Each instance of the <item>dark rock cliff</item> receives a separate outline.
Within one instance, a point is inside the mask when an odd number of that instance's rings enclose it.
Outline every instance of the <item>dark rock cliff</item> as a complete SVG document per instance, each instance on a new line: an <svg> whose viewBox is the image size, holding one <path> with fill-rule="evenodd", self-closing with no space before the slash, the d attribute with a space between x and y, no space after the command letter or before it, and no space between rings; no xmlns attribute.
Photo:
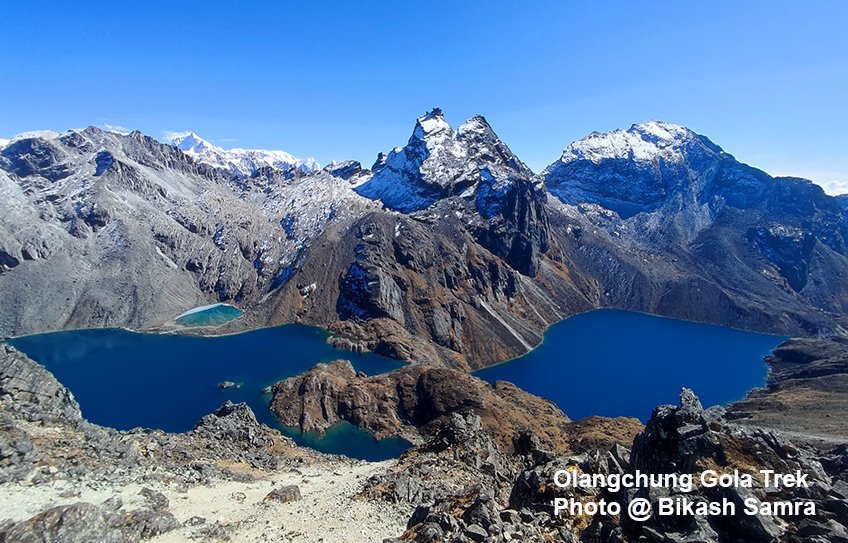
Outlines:
<svg viewBox="0 0 848 543"><path fill-rule="evenodd" d="M4 343L0 343L0 403L5 410L16 411L29 421L54 422L60 421L75 424L81 422L82 418L79 406L70 391L58 382L53 375L42 366L34 362L18 351Z"/></svg>

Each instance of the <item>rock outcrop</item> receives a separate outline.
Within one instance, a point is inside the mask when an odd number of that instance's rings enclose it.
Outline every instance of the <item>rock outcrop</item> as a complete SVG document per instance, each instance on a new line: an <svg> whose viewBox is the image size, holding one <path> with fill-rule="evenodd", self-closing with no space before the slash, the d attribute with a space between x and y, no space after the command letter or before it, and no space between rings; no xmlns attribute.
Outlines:
<svg viewBox="0 0 848 543"><path fill-rule="evenodd" d="M571 421L555 405L521 390L508 382L498 382L493 386L462 371L418 365L409 366L384 374L371 377L356 372L348 361L337 361L329 364L319 364L304 374L283 380L272 387L271 409L285 425L299 426L303 431L322 432L339 421L343 420L367 429L379 437L400 435L417 442L421 440L420 434L431 436L439 432L443 421L473 412L480 420L483 428L504 450L511 450L514 435L521 430L531 429L551 448L567 447L565 431Z"/></svg>
<svg viewBox="0 0 848 543"><path fill-rule="evenodd" d="M235 404L227 400L224 405L214 412L203 417L194 428L193 433L222 444L231 443L246 444L253 448L260 450L273 447L275 443L275 436L263 425L258 422L255 415L248 405L244 403Z"/></svg>
<svg viewBox="0 0 848 543"><path fill-rule="evenodd" d="M79 406L70 391L58 382L53 375L42 366L34 362L8 344L0 343L0 406L7 412L16 412L28 421L54 422L58 421L76 424L83 421Z"/></svg>
<svg viewBox="0 0 848 543"><path fill-rule="evenodd" d="M773 427L791 433L794 440L833 442L848 439L848 423L843 415L848 409L848 342L841 338L799 338L786 341L776 348L771 356L765 357L769 367L768 381L764 388L752 391L744 400L728 406L728 417L741 424L757 427Z"/></svg>
<svg viewBox="0 0 848 543"><path fill-rule="evenodd" d="M173 530L179 527L179 523L169 512L144 509L127 512L115 512L86 502L79 502L73 504L53 507L27 520L12 524L0 532L3 541L11 543L33 543L51 541L66 543L87 543L92 542L117 543L130 543L135 541L146 540Z"/></svg>
<svg viewBox="0 0 848 543"><path fill-rule="evenodd" d="M520 540L600 543L637 541L660 542L803 541L815 534L823 541L842 541L846 535L846 471L841 467L846 457L844 447L826 452L795 445L779 434L771 431L741 427L727 420L721 408L704 409L693 392L684 389L679 406L659 406L642 432L633 440L632 447L615 444L574 455L558 455L542 447L529 435L516 436L522 444L511 457L494 448L489 456L464 456L464 452L485 446L485 437L469 438L452 448L455 461L451 466L453 478L443 477L444 486L434 486L423 466L439 465L432 457L410 460L401 473L372 481L374 491L390 492L397 500L413 488L422 503L412 516L403 539L425 542L448 541L509 541ZM644 522L631 521L627 515L554 515L553 498L570 496L582 502L604 500L626 504L635 497L648 499L657 511L657 500L670 497L676 499L684 495L695 501L726 499L741 508L744 499L756 499L757 503L803 499L814 503L817 513L811 516L779 515L692 516L688 515L660 516L654 514ZM566 468L587 474L620 475L627 473L682 474L710 468L722 473L735 469L760 477L758 469L772 469L781 474L797 469L808 475L809 487L797 489L786 486L764 489L761 483L752 487L695 487L686 493L672 488L577 489L556 487L553 481L555 471ZM468 472L462 460L484 466L483 475L474 485L461 475Z"/></svg>

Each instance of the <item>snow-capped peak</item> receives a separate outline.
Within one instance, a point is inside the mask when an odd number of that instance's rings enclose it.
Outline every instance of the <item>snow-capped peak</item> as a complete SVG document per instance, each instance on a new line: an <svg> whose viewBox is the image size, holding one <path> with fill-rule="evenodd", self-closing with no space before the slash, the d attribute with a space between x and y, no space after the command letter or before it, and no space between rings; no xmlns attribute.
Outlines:
<svg viewBox="0 0 848 543"><path fill-rule="evenodd" d="M619 129L605 133L594 132L588 136L569 145L563 152L561 162L566 163L577 160L587 160L597 163L604 159L624 159L649 162L659 158L667 160L682 160L682 149L686 144L700 137L687 128L674 124L653 120L645 123L635 124L626 130Z"/></svg>
<svg viewBox="0 0 848 543"><path fill-rule="evenodd" d="M171 144L184 152L199 162L215 167L228 169L235 175L250 176L260 168L269 167L286 171L296 169L306 173L320 169L318 162L312 157L300 159L284 151L278 150L245 149L237 148L227 150L213 144L202 138L193 131L167 133Z"/></svg>
<svg viewBox="0 0 848 543"><path fill-rule="evenodd" d="M455 132L445 120L439 107L417 118L414 130L405 147L395 149L386 155L381 153L373 167L373 177L355 188L358 193L368 198L381 200L387 207L404 212L410 212L428 207L451 185L466 174L466 165L467 150L458 139Z"/></svg>
<svg viewBox="0 0 848 543"><path fill-rule="evenodd" d="M11 139L5 138L0 138L0 148L3 148L7 146L11 141Z"/></svg>
<svg viewBox="0 0 848 543"><path fill-rule="evenodd" d="M493 131L487 120L481 115L475 115L463 123L458 129L458 133L462 136L473 134L488 134L493 133Z"/></svg>
<svg viewBox="0 0 848 543"><path fill-rule="evenodd" d="M423 209L444 197L468 193L483 176L489 176L493 183L505 181L513 174L518 173L528 178L534 175L498 138L483 116L476 116L463 123L457 132L446 122L439 107L417 118L413 134L404 148L396 148L389 154L380 154L372 168L373 176L356 187L356 191L365 197L381 201L389 208L406 213Z"/></svg>
<svg viewBox="0 0 848 543"><path fill-rule="evenodd" d="M170 144L186 152L200 153L206 150L215 150L223 152L222 148L213 145L208 142L193 132L187 132L169 133Z"/></svg>
<svg viewBox="0 0 848 543"><path fill-rule="evenodd" d="M433 108L432 110L417 118L414 130L407 147L411 149L419 149L422 143L427 149L428 155L434 160L441 156L458 157L464 157L466 153L464 148L458 142L453 128L445 121L441 108ZM388 161L392 162L392 155L397 155L395 150L389 156Z"/></svg>
<svg viewBox="0 0 848 543"><path fill-rule="evenodd" d="M435 108L419 118L418 116L413 136L423 140L429 136L441 133L452 136L453 130L444 118L440 108Z"/></svg>

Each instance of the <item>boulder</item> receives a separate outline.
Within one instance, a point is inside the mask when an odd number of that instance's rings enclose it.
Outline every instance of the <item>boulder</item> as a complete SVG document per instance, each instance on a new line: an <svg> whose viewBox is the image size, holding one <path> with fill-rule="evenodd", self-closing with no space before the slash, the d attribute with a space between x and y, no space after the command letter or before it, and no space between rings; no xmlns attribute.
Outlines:
<svg viewBox="0 0 848 543"><path fill-rule="evenodd" d="M277 488L276 488L267 494L263 501L269 502L273 501L282 503L286 503L300 500L302 497L298 485L287 485Z"/></svg>
<svg viewBox="0 0 848 543"><path fill-rule="evenodd" d="M51 542L74 543L129 543L130 539L126 537L122 531L111 522L99 507L89 503L80 502L73 504L53 507L25 521L14 523L0 534L0 540L9 543L34 543Z"/></svg>
<svg viewBox="0 0 848 543"><path fill-rule="evenodd" d="M146 500L150 508L155 511L167 511L170 504L169 499L162 493L146 487L139 492Z"/></svg>
<svg viewBox="0 0 848 543"><path fill-rule="evenodd" d="M213 439L234 442L244 442L259 448L269 446L274 442L266 433L267 428L260 424L257 420L254 413L246 403L234 403L229 400L214 412L202 418L195 427L194 432Z"/></svg>

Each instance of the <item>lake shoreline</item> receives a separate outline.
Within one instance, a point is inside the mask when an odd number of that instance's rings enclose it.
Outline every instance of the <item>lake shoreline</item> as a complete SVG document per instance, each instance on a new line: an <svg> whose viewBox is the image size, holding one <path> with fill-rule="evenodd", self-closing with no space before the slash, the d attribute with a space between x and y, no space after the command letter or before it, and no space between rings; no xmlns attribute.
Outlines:
<svg viewBox="0 0 848 543"><path fill-rule="evenodd" d="M139 428L158 429L173 433L189 431L200 417L228 401L248 403L263 423L273 427L276 422L262 393L263 389L287 377L303 373L316 364L344 358L352 360L358 369L368 374L381 373L403 366L402 362L370 353L355 353L336 349L326 341L327 332L319 328L293 324L235 335L213 337L128 331L120 329L93 329L43 334L15 339L8 342L41 364L74 393L88 419L95 423L120 430ZM382 445L374 438L374 445L357 435L361 452L349 451L349 456L381 460L386 457L378 451L385 447L394 457L400 447L391 443ZM243 383L240 387L220 388L220 382ZM148 397L155 390L160 400L151 405ZM313 446L321 451L321 444L313 441Z"/></svg>

